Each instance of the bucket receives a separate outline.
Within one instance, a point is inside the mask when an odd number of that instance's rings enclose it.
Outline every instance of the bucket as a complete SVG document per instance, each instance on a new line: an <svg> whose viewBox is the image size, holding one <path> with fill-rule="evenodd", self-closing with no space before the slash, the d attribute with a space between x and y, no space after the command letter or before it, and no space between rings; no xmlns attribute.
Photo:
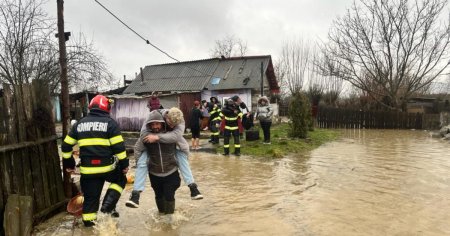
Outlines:
<svg viewBox="0 0 450 236"><path fill-rule="evenodd" d="M246 135L246 141L252 141L259 140L259 130L257 129L255 130L249 130L245 131Z"/></svg>
<svg viewBox="0 0 450 236"><path fill-rule="evenodd" d="M83 195L79 194L80 195L77 195L70 200L67 206L67 212L77 217L81 216L82 212L84 199Z"/></svg>
<svg viewBox="0 0 450 236"><path fill-rule="evenodd" d="M132 174L127 174L126 176L127 180L127 184L133 184L135 180L135 176Z"/></svg>

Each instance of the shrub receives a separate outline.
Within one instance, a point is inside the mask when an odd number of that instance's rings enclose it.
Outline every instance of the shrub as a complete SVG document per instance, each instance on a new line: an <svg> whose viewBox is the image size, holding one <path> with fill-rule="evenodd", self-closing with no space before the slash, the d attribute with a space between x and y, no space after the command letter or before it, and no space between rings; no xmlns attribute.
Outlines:
<svg viewBox="0 0 450 236"><path fill-rule="evenodd" d="M290 128L288 132L288 136L295 138L306 138L309 129L312 123L311 109L309 100L302 92L298 91L293 93L289 105L288 116L290 119L289 124Z"/></svg>

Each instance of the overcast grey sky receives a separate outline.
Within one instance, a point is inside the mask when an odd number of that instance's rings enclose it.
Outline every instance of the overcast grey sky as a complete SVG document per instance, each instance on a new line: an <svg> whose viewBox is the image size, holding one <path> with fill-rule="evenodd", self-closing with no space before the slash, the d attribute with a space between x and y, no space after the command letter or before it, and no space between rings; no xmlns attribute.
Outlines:
<svg viewBox="0 0 450 236"><path fill-rule="evenodd" d="M179 60L193 60L209 58L216 40L222 39L228 35L233 35L247 42L248 50L246 55L271 55L275 60L280 53L283 43L298 37L308 37L316 40L320 39L324 40L333 20L339 15L343 15L353 0L201 0L98 0L140 34ZM115 77L122 78L124 74L130 76L139 71L139 67L155 64L175 62L147 44L115 19L93 0L64 0L65 31L71 31L73 36L82 31L88 39L92 40L98 50L105 58ZM56 17L56 0L50 0L44 7L52 17Z"/></svg>

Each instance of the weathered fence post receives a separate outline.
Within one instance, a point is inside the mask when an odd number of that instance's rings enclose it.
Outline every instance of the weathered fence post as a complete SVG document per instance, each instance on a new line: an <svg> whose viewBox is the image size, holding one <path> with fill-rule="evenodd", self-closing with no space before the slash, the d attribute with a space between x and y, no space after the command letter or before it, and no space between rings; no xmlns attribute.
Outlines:
<svg viewBox="0 0 450 236"><path fill-rule="evenodd" d="M21 196L17 194L11 194L8 198L5 210L6 217L3 222L6 235L20 235L22 236L31 235L33 223L33 200L31 196Z"/></svg>
<svg viewBox="0 0 450 236"><path fill-rule="evenodd" d="M55 128L51 114L52 107L48 89L40 80L34 80L32 86L28 84L16 86L3 85L3 98L0 98L0 216L0 235L3 235L3 230L7 227L13 227L7 230L14 230L13 225L20 225L24 223L22 233L17 235L27 235L31 232L33 220L43 217L60 207L66 202L63 190L59 155L56 140ZM32 200L30 205L27 200L19 200L19 206L24 201L28 206L22 205L20 209L31 208L31 211L22 212L21 220L3 224L4 220L3 214L8 200L14 194L27 197ZM27 222L22 222L26 218L32 218Z"/></svg>

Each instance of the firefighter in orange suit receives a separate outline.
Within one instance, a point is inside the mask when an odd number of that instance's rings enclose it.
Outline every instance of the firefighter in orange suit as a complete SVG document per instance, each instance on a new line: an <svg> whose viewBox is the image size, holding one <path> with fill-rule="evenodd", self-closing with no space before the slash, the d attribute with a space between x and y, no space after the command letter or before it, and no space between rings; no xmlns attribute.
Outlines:
<svg viewBox="0 0 450 236"><path fill-rule="evenodd" d="M97 212L100 204L100 197L105 181L110 182L109 187L104 197L100 211L109 214L114 217L119 216L115 208L127 181L125 174L128 172L129 161L127 157L123 138L117 123L109 116L110 109L113 101L102 95L97 95L91 101L89 105L90 113L71 128L70 133L66 136L62 145L63 159L63 168L66 172L75 169L75 161L72 155L72 146L78 143L80 150L80 158L81 162L80 169L81 177L80 181L81 189L84 195L82 219L85 226L89 227L94 225L97 218Z"/></svg>

